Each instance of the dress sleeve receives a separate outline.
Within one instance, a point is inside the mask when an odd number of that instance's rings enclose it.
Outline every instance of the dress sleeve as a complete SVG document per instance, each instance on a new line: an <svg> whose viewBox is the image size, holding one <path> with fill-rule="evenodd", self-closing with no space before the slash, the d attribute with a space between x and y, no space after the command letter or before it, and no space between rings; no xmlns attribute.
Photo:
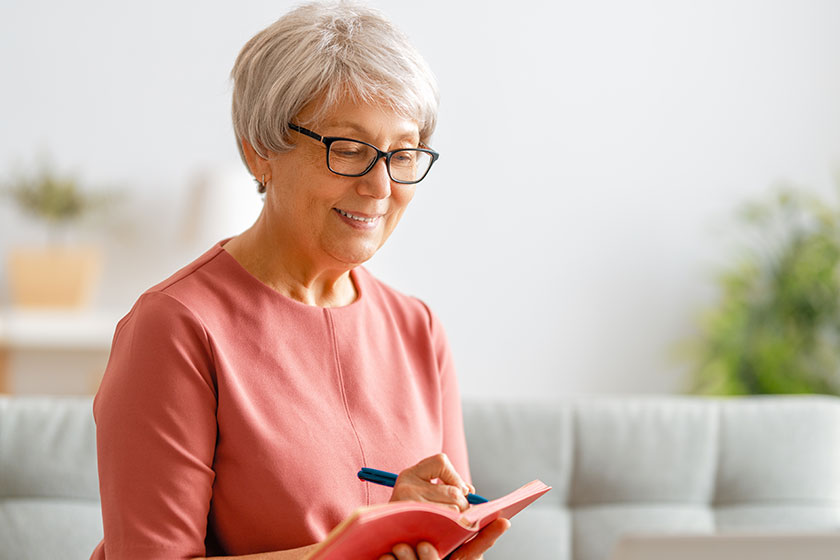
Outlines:
<svg viewBox="0 0 840 560"><path fill-rule="evenodd" d="M105 555L108 560L131 559L179 559L205 555L205 538L214 477L212 466L217 432L216 417L216 393L211 349L204 327L189 310L165 293L151 292L143 295L128 316L118 325L105 375L94 402Z"/></svg>
<svg viewBox="0 0 840 560"><path fill-rule="evenodd" d="M442 450L449 458L453 465L464 480L471 483L467 449L465 438L462 413L461 399L453 360L449 344L443 327L436 315L429 309L431 335L434 346L440 378L443 436Z"/></svg>

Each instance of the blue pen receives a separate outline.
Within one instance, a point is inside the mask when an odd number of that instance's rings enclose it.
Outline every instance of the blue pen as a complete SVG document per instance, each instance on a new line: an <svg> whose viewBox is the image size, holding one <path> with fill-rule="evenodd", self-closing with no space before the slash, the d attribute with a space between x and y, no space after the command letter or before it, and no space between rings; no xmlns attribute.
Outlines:
<svg viewBox="0 0 840 560"><path fill-rule="evenodd" d="M366 481L385 486L392 487L394 486L397 478L396 474L385 471L364 467L356 474L360 480ZM486 498L469 492L466 496L468 503L473 504L478 504L488 502Z"/></svg>

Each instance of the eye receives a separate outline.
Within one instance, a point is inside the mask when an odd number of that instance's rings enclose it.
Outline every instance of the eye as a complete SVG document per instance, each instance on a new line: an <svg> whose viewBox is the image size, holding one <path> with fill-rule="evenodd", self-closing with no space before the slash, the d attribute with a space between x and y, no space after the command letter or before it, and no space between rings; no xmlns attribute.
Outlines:
<svg viewBox="0 0 840 560"><path fill-rule="evenodd" d="M348 158L361 156L362 151L358 149L346 148L348 149L339 149L333 150L334 154L340 157L348 157Z"/></svg>
<svg viewBox="0 0 840 560"><path fill-rule="evenodd" d="M370 155L371 149L367 146L360 143L348 141L338 141L333 143L330 150L332 157L348 160L354 160L361 159L366 160Z"/></svg>
<svg viewBox="0 0 840 560"><path fill-rule="evenodd" d="M417 152L413 151L403 150L405 151L400 151L392 155L391 162L392 164L403 165L412 165L415 161Z"/></svg>

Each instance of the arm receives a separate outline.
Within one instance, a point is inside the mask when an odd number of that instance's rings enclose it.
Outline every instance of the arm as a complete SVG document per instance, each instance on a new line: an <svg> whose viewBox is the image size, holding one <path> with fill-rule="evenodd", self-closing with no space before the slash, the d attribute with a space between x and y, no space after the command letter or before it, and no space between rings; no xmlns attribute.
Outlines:
<svg viewBox="0 0 840 560"><path fill-rule="evenodd" d="M216 397L207 336L201 325L185 307L165 294L149 293L141 297L129 315L118 327L107 369L94 403L94 414L97 425L97 452L105 544L107 558L189 558L203 555L214 473L212 468L216 438Z"/></svg>

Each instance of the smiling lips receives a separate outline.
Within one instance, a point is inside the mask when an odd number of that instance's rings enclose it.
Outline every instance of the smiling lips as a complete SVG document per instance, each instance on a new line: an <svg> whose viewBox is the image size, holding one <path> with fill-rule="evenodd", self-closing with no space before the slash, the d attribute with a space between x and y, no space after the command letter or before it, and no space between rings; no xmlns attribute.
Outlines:
<svg viewBox="0 0 840 560"><path fill-rule="evenodd" d="M368 224L372 224L376 223L380 216L368 217L362 216L358 216L337 208L334 209L343 216L349 219Z"/></svg>

